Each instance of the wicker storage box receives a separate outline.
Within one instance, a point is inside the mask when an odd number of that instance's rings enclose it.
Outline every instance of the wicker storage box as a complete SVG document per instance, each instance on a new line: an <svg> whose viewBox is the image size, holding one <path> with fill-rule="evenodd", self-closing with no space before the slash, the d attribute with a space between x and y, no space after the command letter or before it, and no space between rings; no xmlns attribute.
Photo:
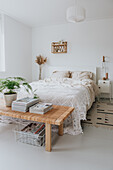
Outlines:
<svg viewBox="0 0 113 170"><path fill-rule="evenodd" d="M36 146L44 146L45 144L45 127L43 128L36 134L29 132L25 132L21 130L26 127L22 125L18 125L14 131L16 140L18 142L20 142Z"/></svg>

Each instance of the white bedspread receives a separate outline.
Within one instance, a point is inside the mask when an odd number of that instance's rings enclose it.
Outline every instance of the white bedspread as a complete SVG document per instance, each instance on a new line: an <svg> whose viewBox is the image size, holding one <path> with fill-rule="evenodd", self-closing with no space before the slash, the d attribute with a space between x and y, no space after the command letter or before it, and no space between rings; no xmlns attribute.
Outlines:
<svg viewBox="0 0 113 170"><path fill-rule="evenodd" d="M81 120L85 120L87 111L95 100L95 96L97 92L97 87L95 83L93 81L89 80L77 81L67 78L57 80L49 78L44 80L34 82L30 83L34 91L35 89L37 94L43 102L51 102L55 105L60 105L71 106L75 108L74 113L73 111L72 116L69 116L64 123L65 124L64 133L72 134L73 135L77 135L81 133L82 133ZM18 94L18 98L20 98L28 96L28 95L23 88L22 88L20 92Z"/></svg>

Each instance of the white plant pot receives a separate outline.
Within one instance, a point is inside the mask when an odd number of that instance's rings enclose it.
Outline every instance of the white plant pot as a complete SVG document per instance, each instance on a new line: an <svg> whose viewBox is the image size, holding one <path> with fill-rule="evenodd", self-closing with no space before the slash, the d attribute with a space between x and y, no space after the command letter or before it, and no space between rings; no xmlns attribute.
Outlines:
<svg viewBox="0 0 113 170"><path fill-rule="evenodd" d="M4 97L6 106L10 107L11 106L13 101L17 99L17 93L13 94L4 94Z"/></svg>

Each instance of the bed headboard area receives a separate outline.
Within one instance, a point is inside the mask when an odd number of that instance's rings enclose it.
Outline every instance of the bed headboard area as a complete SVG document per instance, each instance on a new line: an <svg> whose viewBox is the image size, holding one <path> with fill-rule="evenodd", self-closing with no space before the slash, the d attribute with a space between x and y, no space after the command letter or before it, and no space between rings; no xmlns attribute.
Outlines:
<svg viewBox="0 0 113 170"><path fill-rule="evenodd" d="M89 71L93 73L93 79L96 83L96 67L90 66L75 66L71 67L67 66L58 67L54 66L48 66L48 76L52 76L50 75L55 71Z"/></svg>

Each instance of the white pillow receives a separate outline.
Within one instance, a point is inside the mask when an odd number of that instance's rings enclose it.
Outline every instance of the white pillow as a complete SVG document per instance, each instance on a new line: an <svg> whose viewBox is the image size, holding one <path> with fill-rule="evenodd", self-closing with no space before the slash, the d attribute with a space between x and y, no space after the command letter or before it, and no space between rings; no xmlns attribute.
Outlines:
<svg viewBox="0 0 113 170"><path fill-rule="evenodd" d="M51 78L56 78L54 79L58 78L57 79L65 78L69 78L70 74L70 72L68 71L54 71L51 76Z"/></svg>
<svg viewBox="0 0 113 170"><path fill-rule="evenodd" d="M72 80L73 79L78 80L89 79L93 79L93 73L88 71L75 71L71 73Z"/></svg>

